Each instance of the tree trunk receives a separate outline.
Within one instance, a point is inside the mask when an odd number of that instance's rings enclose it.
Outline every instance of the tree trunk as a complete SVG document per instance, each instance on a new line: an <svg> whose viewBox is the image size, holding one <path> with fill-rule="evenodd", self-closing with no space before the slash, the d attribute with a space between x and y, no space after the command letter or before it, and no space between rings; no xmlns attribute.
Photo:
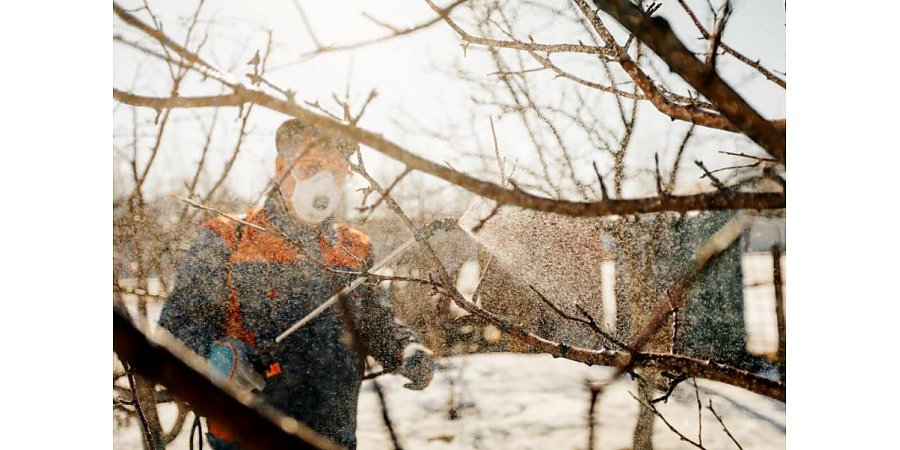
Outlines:
<svg viewBox="0 0 900 450"><path fill-rule="evenodd" d="M642 403L641 402L637 423L634 430L633 437L633 450L653 450L652 440L655 414L644 404L648 404L652 399L652 395L653 391L652 387L641 378L637 380L638 393Z"/></svg>

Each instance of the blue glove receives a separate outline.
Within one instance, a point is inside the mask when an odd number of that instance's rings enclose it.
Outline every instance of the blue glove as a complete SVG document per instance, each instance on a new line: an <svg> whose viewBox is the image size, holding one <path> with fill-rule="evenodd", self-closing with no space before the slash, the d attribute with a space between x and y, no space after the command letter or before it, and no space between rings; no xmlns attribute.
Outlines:
<svg viewBox="0 0 900 450"><path fill-rule="evenodd" d="M429 385L433 375L434 362L431 350L417 343L406 345L402 353L403 362L398 373L411 381L403 386L412 390L420 390L424 389Z"/></svg>
<svg viewBox="0 0 900 450"><path fill-rule="evenodd" d="M265 386L265 380L259 373L255 371L249 359L250 347L244 342L230 338L225 338L212 342L207 359L210 370L209 374L211 379L220 386L229 386L239 392L250 392L255 389L260 392Z"/></svg>

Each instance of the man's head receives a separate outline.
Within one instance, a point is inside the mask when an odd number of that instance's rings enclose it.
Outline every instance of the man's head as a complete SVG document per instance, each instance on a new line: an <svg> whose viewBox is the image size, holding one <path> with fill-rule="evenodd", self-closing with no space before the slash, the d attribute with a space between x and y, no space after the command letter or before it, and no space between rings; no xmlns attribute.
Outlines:
<svg viewBox="0 0 900 450"><path fill-rule="evenodd" d="M350 175L347 158L358 149L358 145L347 141L341 137L308 125L297 119L292 119L283 123L276 132L276 146L278 153L276 160L277 177L282 180L280 191L296 218L308 224L317 224L332 215L343 194L344 186Z"/></svg>

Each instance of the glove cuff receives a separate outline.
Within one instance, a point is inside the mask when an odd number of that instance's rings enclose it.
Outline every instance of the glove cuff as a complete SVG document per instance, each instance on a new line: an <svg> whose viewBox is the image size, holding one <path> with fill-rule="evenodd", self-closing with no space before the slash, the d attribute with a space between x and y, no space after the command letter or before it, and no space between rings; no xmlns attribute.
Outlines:
<svg viewBox="0 0 900 450"><path fill-rule="evenodd" d="M433 356L433 351L429 349L423 345L419 343L411 343L406 346L402 351L401 360L404 361L413 355L418 351L422 351L426 353L430 356Z"/></svg>

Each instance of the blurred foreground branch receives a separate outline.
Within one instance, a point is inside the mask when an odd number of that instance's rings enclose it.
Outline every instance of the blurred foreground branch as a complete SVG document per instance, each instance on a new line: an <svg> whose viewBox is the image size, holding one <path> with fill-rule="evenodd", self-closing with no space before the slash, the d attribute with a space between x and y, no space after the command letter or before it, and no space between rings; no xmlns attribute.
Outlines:
<svg viewBox="0 0 900 450"><path fill-rule="evenodd" d="M168 387L171 392L190 404L196 413L217 421L247 447L261 450L275 448L321 449L336 449L340 448L304 425L274 411L253 405L246 399L240 400L218 387L197 370L166 348L150 340L124 315L114 310L113 324L114 330L114 350L121 360L132 367L135 371Z"/></svg>

